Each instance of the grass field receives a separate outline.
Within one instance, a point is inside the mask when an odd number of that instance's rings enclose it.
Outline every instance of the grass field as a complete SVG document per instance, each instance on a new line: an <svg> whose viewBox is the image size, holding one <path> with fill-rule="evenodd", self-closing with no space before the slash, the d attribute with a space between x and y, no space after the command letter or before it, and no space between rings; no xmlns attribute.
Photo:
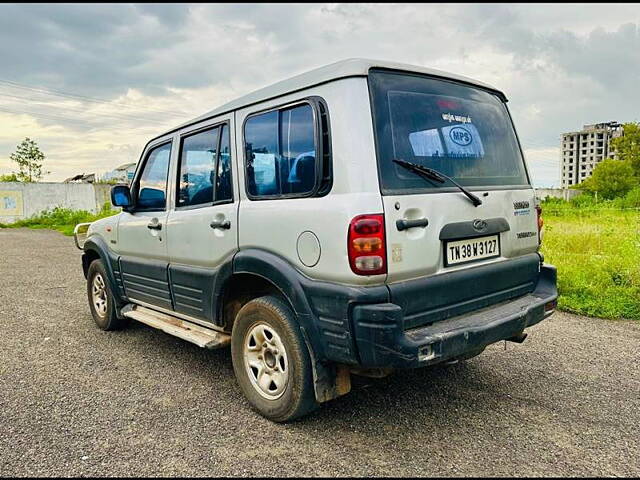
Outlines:
<svg viewBox="0 0 640 480"><path fill-rule="evenodd" d="M567 202L543 202L543 216L545 224L545 233L542 248L546 261L558 267L559 299L559 309L585 315L617 319L622 318L640 320L640 210L632 208L615 208L609 205L577 207Z"/></svg>
<svg viewBox="0 0 640 480"><path fill-rule="evenodd" d="M34 228L44 228L57 230L66 235L72 235L76 224L81 223L90 222L116 214L118 211L111 209L110 203L105 203L100 211L96 214L83 210L74 210L58 207L48 211L45 211L35 216L9 224L4 224L0 223L0 228L19 228L23 227Z"/></svg>

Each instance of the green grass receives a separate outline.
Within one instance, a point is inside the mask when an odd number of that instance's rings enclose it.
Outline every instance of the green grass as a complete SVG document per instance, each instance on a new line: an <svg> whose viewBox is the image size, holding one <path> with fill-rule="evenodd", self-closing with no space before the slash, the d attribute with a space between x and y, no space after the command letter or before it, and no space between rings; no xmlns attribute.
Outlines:
<svg viewBox="0 0 640 480"><path fill-rule="evenodd" d="M109 202L105 203L100 211L96 214L83 210L72 210L67 208L57 207L26 219L9 224L4 224L0 223L0 228L20 228L25 227L37 229L53 229L59 231L68 236L72 235L76 224L81 223L90 222L116 214L118 211L112 210Z"/></svg>
<svg viewBox="0 0 640 480"><path fill-rule="evenodd" d="M565 202L554 200L542 203L545 232L542 248L546 261L556 266L558 270L559 300L559 309L579 314L615 319L622 318L640 320L640 209L632 206L619 207L619 202L604 202L597 204L583 198L573 202Z"/></svg>

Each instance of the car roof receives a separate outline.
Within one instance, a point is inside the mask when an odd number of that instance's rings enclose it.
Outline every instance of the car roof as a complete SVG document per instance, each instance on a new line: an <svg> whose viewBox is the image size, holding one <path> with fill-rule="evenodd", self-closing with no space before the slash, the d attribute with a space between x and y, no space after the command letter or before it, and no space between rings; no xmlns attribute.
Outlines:
<svg viewBox="0 0 640 480"><path fill-rule="evenodd" d="M286 79L254 91L220 106L208 112L178 126L156 137L158 138L204 120L254 104L335 80L343 78L368 76L370 68L379 68L420 73L458 81L481 87L498 93L504 97L501 91L490 85L464 76L439 70L395 62L360 58L351 58L320 67Z"/></svg>

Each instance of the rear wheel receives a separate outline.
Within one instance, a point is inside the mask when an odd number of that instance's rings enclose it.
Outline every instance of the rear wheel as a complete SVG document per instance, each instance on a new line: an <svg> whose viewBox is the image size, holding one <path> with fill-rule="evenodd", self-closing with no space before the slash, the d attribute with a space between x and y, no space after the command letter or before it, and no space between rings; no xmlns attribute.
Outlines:
<svg viewBox="0 0 640 480"><path fill-rule="evenodd" d="M249 301L238 313L233 327L231 347L233 366L238 383L252 407L268 419L278 422L286 422L300 417L317 408L313 386L313 377L310 357L293 312L282 300L272 296L265 296Z"/></svg>
<svg viewBox="0 0 640 480"><path fill-rule="evenodd" d="M97 326L103 330L114 330L122 328L126 325L127 321L117 317L116 312L115 300L107 279L107 274L100 260L94 260L89 267L87 275L87 290L88 300L92 316Z"/></svg>

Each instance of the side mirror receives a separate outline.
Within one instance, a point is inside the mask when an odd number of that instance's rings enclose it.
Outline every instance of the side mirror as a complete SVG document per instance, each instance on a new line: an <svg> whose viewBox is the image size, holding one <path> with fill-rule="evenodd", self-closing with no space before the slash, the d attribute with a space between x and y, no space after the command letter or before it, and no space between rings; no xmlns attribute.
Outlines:
<svg viewBox="0 0 640 480"><path fill-rule="evenodd" d="M115 185L111 190L111 201L113 205L117 207L122 207L126 211L131 207L133 203L129 186L125 185Z"/></svg>

